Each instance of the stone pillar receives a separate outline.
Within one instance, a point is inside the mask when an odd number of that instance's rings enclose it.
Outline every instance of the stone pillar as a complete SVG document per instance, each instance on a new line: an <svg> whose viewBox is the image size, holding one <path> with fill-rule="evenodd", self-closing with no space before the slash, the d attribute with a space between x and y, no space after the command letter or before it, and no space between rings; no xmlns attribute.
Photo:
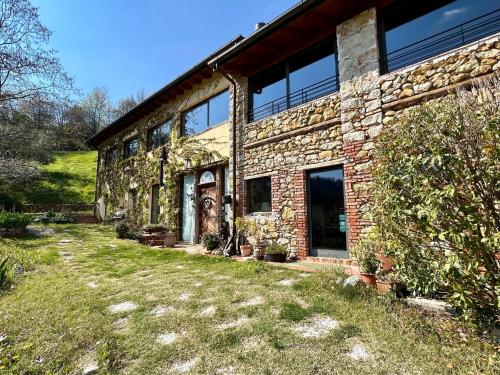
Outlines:
<svg viewBox="0 0 500 375"><path fill-rule="evenodd" d="M346 198L346 207L349 248L353 245L361 233L368 228L371 224L367 216L369 210L370 196L369 190L372 179L371 169L372 167L373 139L378 135L382 128L381 92L379 82L379 51L377 35L377 25L376 8L370 8L338 26L337 31L341 108L341 114L343 145L343 150L347 160L344 166Z"/></svg>

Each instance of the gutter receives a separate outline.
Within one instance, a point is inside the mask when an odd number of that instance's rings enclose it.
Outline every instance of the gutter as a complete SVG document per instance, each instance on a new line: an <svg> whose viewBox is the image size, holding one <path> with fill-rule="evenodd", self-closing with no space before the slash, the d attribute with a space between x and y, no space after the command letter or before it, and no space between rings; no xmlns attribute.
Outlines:
<svg viewBox="0 0 500 375"><path fill-rule="evenodd" d="M224 253L230 255L234 252L235 254L237 250L236 243L237 236L236 229L236 179L237 181L236 174L237 163L236 160L237 155L236 136L236 122L237 116L236 112L237 108L236 100L237 92L237 85L234 79L216 65L214 65L212 70L217 71L227 79L230 83L233 89L232 106L232 156L233 154L232 163L232 197L231 201L232 217L232 227L230 241L232 249L227 247L224 249Z"/></svg>

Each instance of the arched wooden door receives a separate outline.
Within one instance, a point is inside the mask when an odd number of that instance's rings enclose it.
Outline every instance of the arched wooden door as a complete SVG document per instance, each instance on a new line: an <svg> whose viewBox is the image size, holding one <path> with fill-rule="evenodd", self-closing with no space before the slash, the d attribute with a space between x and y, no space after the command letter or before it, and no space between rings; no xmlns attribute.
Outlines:
<svg viewBox="0 0 500 375"><path fill-rule="evenodd" d="M206 233L211 233L215 234L218 233L217 222L218 209L217 204L217 187L216 178L214 172L207 170L202 173L199 180L198 209L200 221L199 222L199 230L200 238Z"/></svg>

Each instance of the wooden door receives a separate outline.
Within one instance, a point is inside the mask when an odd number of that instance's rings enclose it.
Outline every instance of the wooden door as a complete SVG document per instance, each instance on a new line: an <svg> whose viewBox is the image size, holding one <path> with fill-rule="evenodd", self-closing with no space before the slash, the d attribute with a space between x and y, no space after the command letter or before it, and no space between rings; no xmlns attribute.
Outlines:
<svg viewBox="0 0 500 375"><path fill-rule="evenodd" d="M218 212L217 203L217 186L214 173L211 171L206 171L201 174L199 184L199 190L198 199L200 224L199 229L200 238L206 233L218 234L217 219Z"/></svg>

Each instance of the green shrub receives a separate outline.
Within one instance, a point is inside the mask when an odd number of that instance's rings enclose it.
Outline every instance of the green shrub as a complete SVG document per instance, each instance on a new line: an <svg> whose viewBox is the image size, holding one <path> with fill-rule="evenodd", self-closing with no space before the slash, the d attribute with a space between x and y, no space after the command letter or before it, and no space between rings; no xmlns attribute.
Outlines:
<svg viewBox="0 0 500 375"><path fill-rule="evenodd" d="M374 218L395 260L396 272L415 294L427 295L441 289L449 290L449 301L461 312L463 317L476 323L480 327L490 327L498 317L500 309L500 266L495 254L500 247L500 212L498 208L500 176L500 106L494 95L500 91L499 79L494 79L469 92L463 91L420 105L396 118L394 125L382 132L376 145L377 163L374 172Z"/></svg>
<svg viewBox="0 0 500 375"><path fill-rule="evenodd" d="M23 207L21 201L17 198L16 193L12 192L12 190L4 185L0 182L0 210L11 211L21 211Z"/></svg>
<svg viewBox="0 0 500 375"><path fill-rule="evenodd" d="M265 251L265 254L269 255L280 254L287 254L287 250L283 245L277 244L273 244L269 246L268 246Z"/></svg>
<svg viewBox="0 0 500 375"><path fill-rule="evenodd" d="M127 238L127 234L128 234L130 229L130 225L124 222L120 222L116 224L114 228L117 236L117 238L123 239Z"/></svg>
<svg viewBox="0 0 500 375"><path fill-rule="evenodd" d="M0 228L9 229L22 229L31 223L31 216L22 213L14 212L0 211Z"/></svg>
<svg viewBox="0 0 500 375"><path fill-rule="evenodd" d="M209 233L207 233L203 235L202 239L202 243L205 248L209 251L212 251L217 249L221 246L221 242L219 236L215 234Z"/></svg>
<svg viewBox="0 0 500 375"><path fill-rule="evenodd" d="M0 262L0 289L3 289L4 285L7 284L7 277L8 279L7 270L7 263L9 259L7 256L3 261Z"/></svg>
<svg viewBox="0 0 500 375"><path fill-rule="evenodd" d="M69 224L76 223L76 214L73 213L68 211L58 212L49 211L42 216L41 215L40 221L45 224L50 224L48 223L57 224Z"/></svg>
<svg viewBox="0 0 500 375"><path fill-rule="evenodd" d="M352 254L356 259L360 268L361 272L370 274L374 274L377 270L379 265L379 262L375 255L375 252L380 249L380 242L377 235L373 231L361 237L356 243L352 250Z"/></svg>

